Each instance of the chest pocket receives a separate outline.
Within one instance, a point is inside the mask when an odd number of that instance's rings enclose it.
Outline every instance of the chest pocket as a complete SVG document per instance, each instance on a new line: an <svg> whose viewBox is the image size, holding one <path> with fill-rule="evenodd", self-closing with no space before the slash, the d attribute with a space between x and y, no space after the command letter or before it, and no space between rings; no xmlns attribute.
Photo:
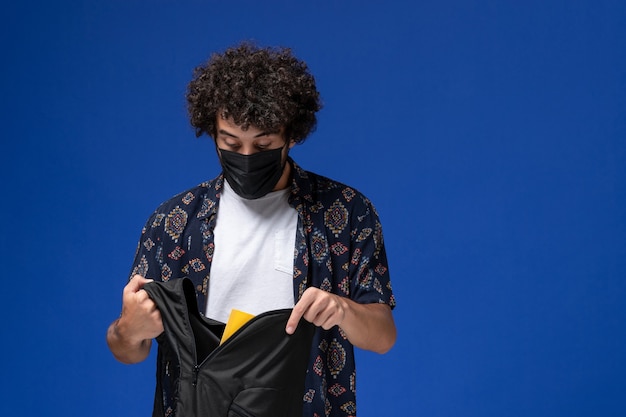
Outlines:
<svg viewBox="0 0 626 417"><path fill-rule="evenodd" d="M195 292L192 282L186 278L164 282L154 282L147 284L144 288L160 310L165 331L158 339L159 351L175 357L164 358L179 364L179 371L173 384L175 403L168 406L174 410L172 416L189 417L273 417L302 415L304 384L314 330L313 324L302 320L293 335L286 335L285 327L292 310L284 309L263 313L250 320L223 343L219 344L225 324L203 317L198 311ZM171 397L171 393L156 392L153 416L163 416L165 407L162 399ZM159 379L165 375L157 375L157 386L161 386Z"/></svg>
<svg viewBox="0 0 626 417"><path fill-rule="evenodd" d="M291 275L293 274L295 253L295 232L288 230L275 231L274 242L274 269Z"/></svg>

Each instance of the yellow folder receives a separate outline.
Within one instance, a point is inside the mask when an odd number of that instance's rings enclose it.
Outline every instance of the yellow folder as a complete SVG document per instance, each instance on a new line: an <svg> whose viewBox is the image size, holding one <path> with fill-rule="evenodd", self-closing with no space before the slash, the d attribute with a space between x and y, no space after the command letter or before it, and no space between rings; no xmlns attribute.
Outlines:
<svg viewBox="0 0 626 417"><path fill-rule="evenodd" d="M238 310L232 309L225 327L223 335L221 339L220 344L224 343L228 338L247 322L254 317L254 315Z"/></svg>

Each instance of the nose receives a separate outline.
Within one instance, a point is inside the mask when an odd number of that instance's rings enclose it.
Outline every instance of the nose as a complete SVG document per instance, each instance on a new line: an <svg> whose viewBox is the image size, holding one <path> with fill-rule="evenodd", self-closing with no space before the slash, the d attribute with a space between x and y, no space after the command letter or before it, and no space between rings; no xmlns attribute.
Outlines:
<svg viewBox="0 0 626 417"><path fill-rule="evenodd" d="M240 147L237 152L242 155L250 155L258 152L260 151L253 146L255 145L249 144L245 144Z"/></svg>

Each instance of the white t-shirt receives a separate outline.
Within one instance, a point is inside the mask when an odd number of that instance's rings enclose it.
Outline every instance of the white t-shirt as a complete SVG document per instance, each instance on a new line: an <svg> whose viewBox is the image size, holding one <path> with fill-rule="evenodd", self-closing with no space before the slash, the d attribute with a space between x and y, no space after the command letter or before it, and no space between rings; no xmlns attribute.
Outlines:
<svg viewBox="0 0 626 417"><path fill-rule="evenodd" d="M297 211L288 204L289 188L272 192L258 199L251 200L240 198L224 180L224 186L220 200L216 221L214 242L215 246L209 280L206 316L225 323L232 309L236 309L255 315L274 309L289 308L294 307L293 284L293 270L295 251L295 239L297 224Z"/></svg>

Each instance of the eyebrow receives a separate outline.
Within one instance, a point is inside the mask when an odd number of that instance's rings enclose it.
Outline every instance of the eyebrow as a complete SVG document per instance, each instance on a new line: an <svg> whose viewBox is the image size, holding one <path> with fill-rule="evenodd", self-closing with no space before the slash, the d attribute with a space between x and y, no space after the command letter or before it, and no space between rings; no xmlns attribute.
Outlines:
<svg viewBox="0 0 626 417"><path fill-rule="evenodd" d="M239 139L239 137L229 132L219 128L218 133L221 134L234 138ZM264 131L254 136L254 138L258 138L259 137L274 134L279 132L274 132Z"/></svg>

